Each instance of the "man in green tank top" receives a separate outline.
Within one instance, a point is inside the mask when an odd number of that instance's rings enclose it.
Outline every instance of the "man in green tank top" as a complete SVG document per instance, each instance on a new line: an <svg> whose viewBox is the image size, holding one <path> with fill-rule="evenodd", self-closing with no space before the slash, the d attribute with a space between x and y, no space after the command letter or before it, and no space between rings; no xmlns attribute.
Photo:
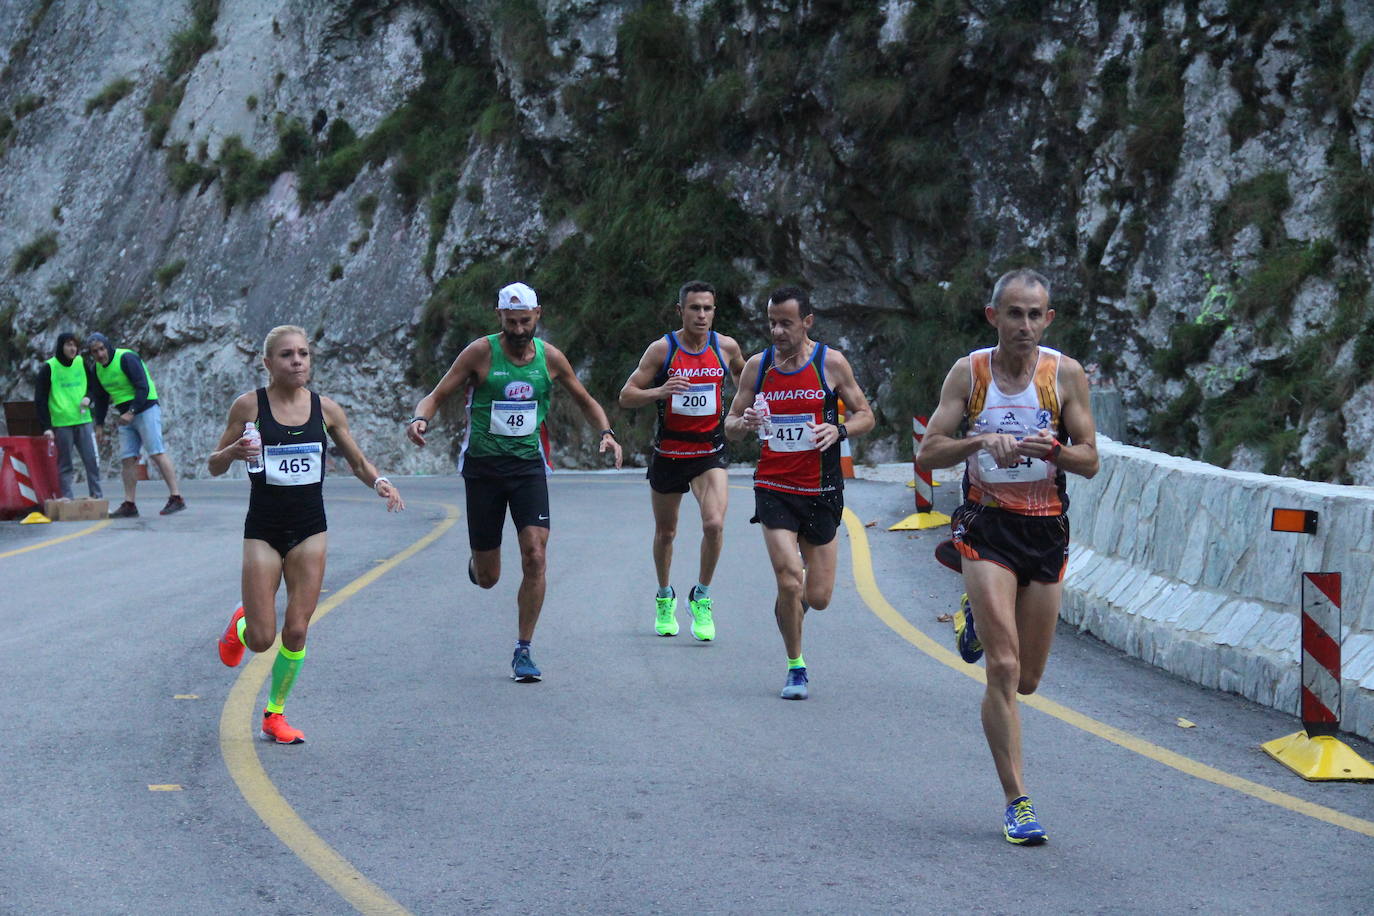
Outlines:
<svg viewBox="0 0 1374 916"><path fill-rule="evenodd" d="M35 380L34 402L38 419L46 436L57 444L60 492L63 498L73 499L73 449L80 454L85 469L89 495L96 499L103 498L101 476L94 438L89 392L90 370L85 361L79 357L80 342L74 333L61 333L58 338L54 356L43 363Z"/></svg>
<svg viewBox="0 0 1374 916"><path fill-rule="evenodd" d="M544 427L553 382L566 389L589 424L599 430L599 452L613 452L615 467L621 467L622 454L603 408L587 393L563 352L534 336L542 313L534 290L522 282L501 288L497 306L501 331L478 339L465 346L434 390L420 400L407 427L408 438L423 448L433 415L448 397L458 391L467 391L467 422L460 458L460 471L464 479L471 555L468 567L469 580L487 590L499 581L502 532L507 511L516 527L524 575L517 595L518 613L517 641L511 664L513 680L524 683L540 681L543 675L532 659L530 646L545 594L546 547L549 531L547 475L551 470Z"/></svg>
<svg viewBox="0 0 1374 916"><path fill-rule="evenodd" d="M102 434L107 408L114 404L120 439L121 474L124 491L124 502L109 515L114 518L138 517L136 504L137 466L140 453L146 450L150 459L158 468L169 490L169 499L159 514L168 515L185 509L174 467L163 446L157 389L143 360L133 351L112 346L104 334L92 333L88 340L88 348L94 361L94 418L97 431Z"/></svg>

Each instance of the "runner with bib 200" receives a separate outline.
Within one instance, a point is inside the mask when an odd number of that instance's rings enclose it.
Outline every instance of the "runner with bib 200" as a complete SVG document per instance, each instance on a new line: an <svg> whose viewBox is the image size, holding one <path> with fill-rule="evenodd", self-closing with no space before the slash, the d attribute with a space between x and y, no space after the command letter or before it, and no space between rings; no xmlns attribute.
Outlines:
<svg viewBox="0 0 1374 916"><path fill-rule="evenodd" d="M758 430L765 419L752 405L760 393L770 408L771 426L755 475L755 522L760 523L778 587L774 612L787 654L788 672L782 698L801 701L809 696L807 668L802 653L803 616L808 608L824 609L829 603L834 587L838 549L836 534L843 510L843 481L840 463L840 440L870 431L876 419L843 354L808 337L814 320L808 292L796 287L783 287L771 293L767 308L772 346L747 361L724 428L732 442ZM846 405L846 424L838 424L838 402L841 397Z"/></svg>
<svg viewBox="0 0 1374 916"><path fill-rule="evenodd" d="M952 536L959 553L967 592L954 619L960 655L971 664L986 654L986 688L981 708L982 725L1005 796L1004 838L1018 845L1037 845L1048 839L1024 787L1018 696L1034 693L1046 666L1060 606L1069 539L1065 471L1092 478L1099 466L1087 376L1079 362L1038 343L1054 317L1048 280L1034 270L1009 271L998 280L984 316L997 330L997 346L974 351L956 362L948 374L916 459L922 469L944 468L965 461L964 502L952 516ZM954 436L966 417L970 433L961 439Z"/></svg>
<svg viewBox="0 0 1374 916"><path fill-rule="evenodd" d="M703 642L715 639L716 630L710 586L723 543L723 529L728 500L727 456L723 437L724 385L727 375L736 386L744 360L736 340L712 330L716 310L714 286L697 279L682 285L677 304L683 327L651 343L620 393L619 406L631 409L655 402L659 417L647 475L650 484L655 533L652 550L658 581L655 627L660 636L671 637L680 632L676 617L677 596L670 582L673 548L682 497L690 488L700 507L702 527L697 584L688 593L692 637Z"/></svg>
<svg viewBox="0 0 1374 916"><path fill-rule="evenodd" d="M405 507L397 489L373 467L352 438L344 410L333 401L307 389L311 367L310 347L303 328L279 325L265 338L263 362L271 377L267 387L239 396L231 407L225 432L207 463L213 477L223 474L235 460L249 461L250 497L244 528L242 575L242 606L235 611L218 643L219 657L228 667L238 666L246 647L260 653L270 649L276 637L276 593L284 576L288 595L279 651L273 666L270 692L261 727L263 735L283 744L303 743L304 733L288 724L283 707L304 659L308 625L318 602L326 560L326 520L321 488L325 471L326 436L331 437L357 478L375 490L392 512ZM255 426L261 446L248 434Z"/></svg>
<svg viewBox="0 0 1374 916"><path fill-rule="evenodd" d="M465 347L435 388L417 403L414 417L407 422L407 436L423 448L433 415L448 397L461 389L467 392L467 425L460 457L460 471L464 479L471 555L468 566L469 580L487 590L499 581L502 531L508 510L516 529L521 552L522 578L517 597L518 617L517 640L511 663L511 678L522 683L538 682L543 676L531 657L531 644L545 595L546 550L550 515L546 476L552 471L543 427L553 381L562 386L573 398L586 420L600 431L599 452L612 451L616 468L621 465L622 452L603 410L580 383L564 353L534 336L542 313L534 290L523 283L514 283L500 289L497 306L502 332L477 339Z"/></svg>

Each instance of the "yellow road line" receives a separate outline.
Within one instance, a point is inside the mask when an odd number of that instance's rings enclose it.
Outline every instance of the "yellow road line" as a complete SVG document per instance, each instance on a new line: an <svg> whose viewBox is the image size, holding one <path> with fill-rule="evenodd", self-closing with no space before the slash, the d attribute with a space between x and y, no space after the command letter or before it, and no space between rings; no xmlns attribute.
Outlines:
<svg viewBox="0 0 1374 916"><path fill-rule="evenodd" d="M92 533L110 525L112 520L107 518L75 532L5 552L0 554L1 559L21 554L57 544Z"/></svg>
<svg viewBox="0 0 1374 916"><path fill-rule="evenodd" d="M1374 838L1374 822L1306 801L1194 760L1085 715L1063 705L1037 695L1018 697L1023 703L1093 735L1191 776L1253 797L1276 806ZM931 658L976 681L987 683L982 667L965 664L956 653L940 645L919 630L889 604L879 589L873 572L871 554L865 529L858 516L846 507L844 519L850 538L852 563L857 590L875 615L901 636Z"/></svg>
<svg viewBox="0 0 1374 916"><path fill-rule="evenodd" d="M254 656L234 683L223 707L219 727L221 753L230 773L247 802L279 840L358 911L365 914L408 914L407 910L372 883L309 827L275 787L259 760L253 726L258 696L270 673L276 653L268 651ZM343 587L318 605L312 624L391 570L434 542L456 523L460 512L455 505L441 503L447 514L426 535Z"/></svg>

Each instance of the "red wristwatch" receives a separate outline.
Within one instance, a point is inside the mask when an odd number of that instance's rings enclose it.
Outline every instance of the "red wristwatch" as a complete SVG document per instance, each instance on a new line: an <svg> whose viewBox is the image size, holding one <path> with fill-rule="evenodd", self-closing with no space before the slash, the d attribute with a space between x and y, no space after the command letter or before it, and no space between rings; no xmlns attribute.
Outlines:
<svg viewBox="0 0 1374 916"><path fill-rule="evenodd" d="M1062 444L1055 438L1054 445L1048 453L1045 460L1047 460L1052 462L1056 460L1062 450Z"/></svg>

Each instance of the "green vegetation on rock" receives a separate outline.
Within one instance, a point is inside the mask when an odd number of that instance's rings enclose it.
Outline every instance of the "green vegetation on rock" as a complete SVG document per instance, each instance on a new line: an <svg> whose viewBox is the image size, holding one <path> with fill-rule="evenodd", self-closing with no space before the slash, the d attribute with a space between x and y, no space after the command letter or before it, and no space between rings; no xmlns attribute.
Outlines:
<svg viewBox="0 0 1374 916"><path fill-rule="evenodd" d="M58 251L58 243L55 233L48 232L41 235L19 249L14 256L11 267L12 273L16 275L38 268L52 258Z"/></svg>
<svg viewBox="0 0 1374 916"><path fill-rule="evenodd" d="M84 112L88 115L96 111L108 112L135 87L134 81L126 77L120 77L107 84L99 93L87 99Z"/></svg>

